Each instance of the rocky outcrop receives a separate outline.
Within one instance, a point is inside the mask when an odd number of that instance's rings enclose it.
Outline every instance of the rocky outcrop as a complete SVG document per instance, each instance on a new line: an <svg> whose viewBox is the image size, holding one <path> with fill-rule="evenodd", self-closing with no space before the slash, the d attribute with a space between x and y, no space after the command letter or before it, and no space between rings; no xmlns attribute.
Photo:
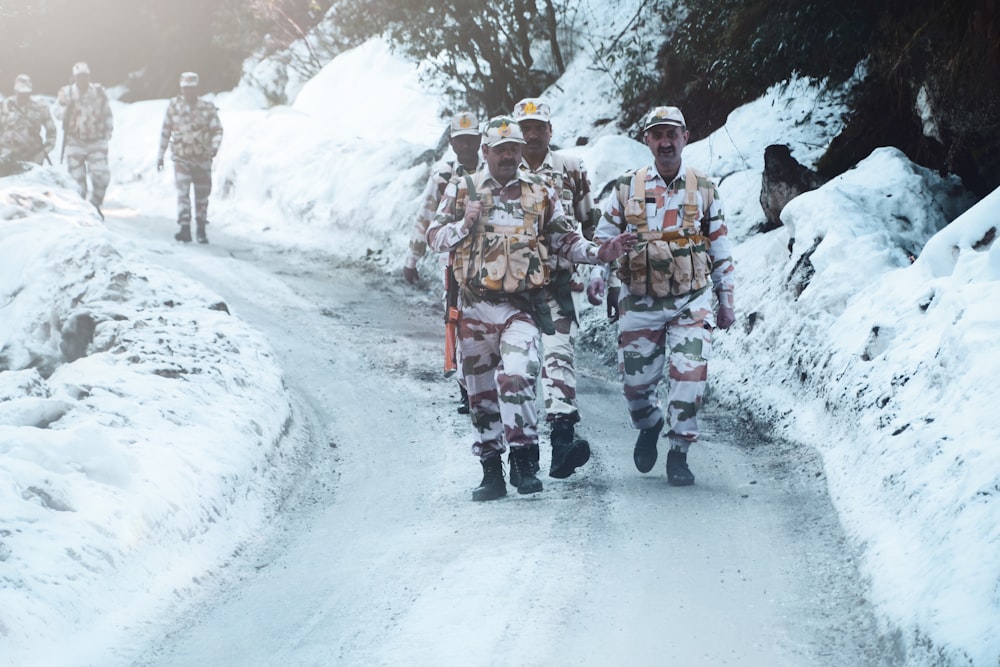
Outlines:
<svg viewBox="0 0 1000 667"><path fill-rule="evenodd" d="M764 168L761 185L760 202L767 220L758 231L765 232L781 227L783 223L780 217L781 212L790 200L805 192L816 189L826 181L812 170L799 163L791 154L790 148L786 145L777 144L766 147L764 155ZM789 237L795 236L793 230L789 230Z"/></svg>

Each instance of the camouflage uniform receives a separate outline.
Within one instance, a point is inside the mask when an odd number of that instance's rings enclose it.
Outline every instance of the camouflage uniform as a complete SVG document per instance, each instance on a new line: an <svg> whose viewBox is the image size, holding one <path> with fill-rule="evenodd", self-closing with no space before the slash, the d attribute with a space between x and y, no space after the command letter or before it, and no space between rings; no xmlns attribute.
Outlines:
<svg viewBox="0 0 1000 667"><path fill-rule="evenodd" d="M450 180L454 177L461 177L471 173L455 159L438 163L434 168L426 184L422 194L422 207L413 225L405 266L413 269L426 253L427 248L426 239L426 232L433 220L439 203Z"/></svg>
<svg viewBox="0 0 1000 667"><path fill-rule="evenodd" d="M34 162L41 165L56 143L56 129L50 108L45 104L29 97L20 102L17 95L4 100L0 109L0 152L6 153L10 159Z"/></svg>
<svg viewBox="0 0 1000 667"><path fill-rule="evenodd" d="M462 314L458 340L476 437L472 450L482 461L500 454L508 448L537 445L537 418L535 402L535 386L539 369L539 327L533 315L533 303L543 306L540 287L522 285L513 293L480 287L487 274L486 265L501 248L493 247L480 254L471 254L468 265L458 265L456 276L462 285ZM471 246L483 229L510 230L522 227L525 219L524 201L531 201L541 212L532 228L538 243L549 252L560 251L572 261L592 264L599 263L596 246L582 237L565 217L559 196L540 178L519 170L516 180L502 184L491 176L488 166L484 164L474 177L456 177L449 183L427 235L428 246L437 253L452 250L461 253L461 246ZM486 207L471 233L463 229L464 206L469 197L469 179ZM541 269L533 264L529 270Z"/></svg>
<svg viewBox="0 0 1000 667"><path fill-rule="evenodd" d="M195 205L195 220L202 234L207 220L208 202L212 187L211 171L213 159L217 153L221 144L223 132L217 109L212 103L199 98L191 105L182 94L171 99L167 109L161 131L158 158L158 165L162 163L168 144L171 148L177 193L178 224L182 227L189 227L192 219L191 202L191 191L193 186Z"/></svg>
<svg viewBox="0 0 1000 667"><path fill-rule="evenodd" d="M568 418L573 424L580 419L576 400L575 343L578 326L574 296L576 279L574 262L557 255L548 257L551 281L546 289L547 303L554 323L555 334L542 336L543 363L542 382L545 401L546 420L550 422L559 417ZM526 161L522 161L522 168L547 180L556 191L566 212L572 211L579 226L576 230L585 236L593 236L593 229L586 229L592 224L591 213L593 206L589 181L582 160L557 152L550 151L538 169L532 170Z"/></svg>
<svg viewBox="0 0 1000 667"><path fill-rule="evenodd" d="M64 150L68 171L78 184L81 196L87 198L88 189L87 176L89 171L90 179L90 200L97 208L102 205L110 179L108 160L108 144L113 131L113 116L105 90L99 84L89 83L84 90L74 83L60 89L57 100L57 115L63 120L64 136Z"/></svg>
<svg viewBox="0 0 1000 667"><path fill-rule="evenodd" d="M712 331L715 325L711 284L686 293L664 296L636 295L623 288L619 326L619 365L624 379L624 393L633 428L650 429L665 417L656 392L666 370L669 381L666 397L666 420L672 445L682 451L699 436L697 414L701 405L707 378L707 364L711 355ZM720 199L715 184L703 176L697 179L698 220L710 241L711 279L720 302L732 307L734 266ZM682 163L676 178L667 184L653 165L645 169L645 214L649 230L679 230L684 199L687 165ZM634 194L633 170L618 179L595 234L595 241L610 238L624 230L636 230L635 226L626 222L621 194L625 187L630 195ZM710 199L707 211L704 204Z"/></svg>

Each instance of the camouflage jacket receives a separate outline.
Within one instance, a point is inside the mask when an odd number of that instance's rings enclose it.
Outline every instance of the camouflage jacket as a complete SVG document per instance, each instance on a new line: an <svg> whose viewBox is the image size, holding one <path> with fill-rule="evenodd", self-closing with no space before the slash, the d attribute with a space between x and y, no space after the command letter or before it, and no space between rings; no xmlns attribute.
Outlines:
<svg viewBox="0 0 1000 667"><path fill-rule="evenodd" d="M90 83L86 91L81 92L75 84L70 84L60 89L57 99L57 114L62 120L66 139L84 143L110 140L113 130L113 116L105 90L98 84Z"/></svg>
<svg viewBox="0 0 1000 667"><path fill-rule="evenodd" d="M0 109L0 148L9 152L17 159L40 159L52 150L56 141L56 128L49 107L44 103L30 98L25 106L19 104L16 97L12 96L4 100Z"/></svg>
<svg viewBox="0 0 1000 667"><path fill-rule="evenodd" d="M421 197L422 201L422 207L414 224L409 245L409 253L406 260L406 266L413 269L426 252L426 232L435 215L438 204L448 183L454 175L460 176L470 173L455 159L442 162L435 166L426 184Z"/></svg>
<svg viewBox="0 0 1000 667"><path fill-rule="evenodd" d="M595 213L588 175L581 159L570 156L561 151L555 152L549 151L538 169L531 169L526 160L522 160L521 168L528 172L545 178L556 191L562 202L564 210L573 217L580 226L580 230L586 238L592 238L599 212ZM549 257L552 269L572 269L573 265L569 260L557 254Z"/></svg>
<svg viewBox="0 0 1000 667"><path fill-rule="evenodd" d="M176 96L169 102L161 131L159 151L159 159L162 159L169 143L173 158L191 162L208 162L215 156L221 144L223 131L217 108L212 103L199 98L194 105L189 105L183 96Z"/></svg>
<svg viewBox="0 0 1000 667"><path fill-rule="evenodd" d="M427 231L427 247L437 252L456 250L455 275L461 285L470 276L481 276L488 272L481 262L491 260L489 248L479 252L481 242L475 238L488 232L494 234L507 230L518 237L533 236L535 240L528 243L537 243L544 246L543 256L558 253L577 263L599 264L598 247L583 237L577 230L577 226L565 216L560 198L544 178L519 169L515 180L503 185L490 174L488 165L482 165L471 179L477 196L484 201L484 208L479 221L467 230L463 221L465 203L470 197L468 182L470 177L453 177L446 188L433 221ZM537 215L531 214L533 232L527 235L524 225L529 216L524 209L524 201L537 202ZM474 250L469 257L470 264L464 267L457 259L463 251L462 245ZM507 254L523 243L519 242L506 245ZM513 266L509 255L501 264ZM530 195L525 195L525 184ZM464 291L463 298L468 298Z"/></svg>

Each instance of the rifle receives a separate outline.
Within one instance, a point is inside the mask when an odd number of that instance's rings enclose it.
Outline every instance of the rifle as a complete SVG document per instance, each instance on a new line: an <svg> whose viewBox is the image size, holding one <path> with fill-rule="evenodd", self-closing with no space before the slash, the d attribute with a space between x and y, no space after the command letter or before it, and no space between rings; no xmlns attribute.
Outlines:
<svg viewBox="0 0 1000 667"><path fill-rule="evenodd" d="M446 291L445 318L446 329L445 334L445 346L444 377L451 378L457 370L457 361L456 357L457 345L457 334L461 316L461 312L458 306L459 285L454 275L454 250L449 254L449 262L445 269L445 274L444 278ZM467 198L473 202L479 198L472 179L467 173L465 177L467 185Z"/></svg>
<svg viewBox="0 0 1000 667"><path fill-rule="evenodd" d="M70 92L70 99L62 120L63 138L60 159L61 164L64 162L68 135L68 131L71 125L71 117L75 111L75 105L72 96L72 89Z"/></svg>
<svg viewBox="0 0 1000 667"><path fill-rule="evenodd" d="M444 377L449 378L456 374L457 368L456 349L458 328L461 317L461 313L458 307L458 296L459 288L458 283L454 276L453 270L454 254L451 253L448 264L445 268L445 276L444 276L446 291L445 318L445 338Z"/></svg>

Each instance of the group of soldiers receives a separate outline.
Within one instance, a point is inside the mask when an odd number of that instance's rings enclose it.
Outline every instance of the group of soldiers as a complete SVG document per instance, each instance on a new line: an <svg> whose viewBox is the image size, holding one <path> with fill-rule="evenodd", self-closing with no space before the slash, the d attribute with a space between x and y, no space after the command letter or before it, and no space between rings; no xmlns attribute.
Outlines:
<svg viewBox="0 0 1000 667"><path fill-rule="evenodd" d="M540 375L551 446L550 478L567 478L591 458L590 444L575 433L580 417L576 396L575 346L578 323L575 295L585 289L589 303L600 306L607 295L607 316L619 326L618 360L630 423L639 432L633 450L634 465L644 474L656 466L658 441L665 428L669 443L665 473L670 485L687 486L695 483L686 455L699 434L697 415L704 396L713 330L733 325L733 262L718 189L704 173L685 163L681 154L691 135L677 107L655 107L643 119L642 129L653 163L620 175L602 211L595 208L587 172L581 160L551 147L551 110L541 98L521 99L509 115L491 117L481 128L473 112L461 111L450 120L450 142L457 159L437 165L425 188L423 206L414 226L402 276L411 284L418 281L417 264L428 248L447 255L446 280L458 289L456 362L464 405L458 411L470 413L474 436L472 453L479 459L484 477L471 494L474 501L494 500L507 494L502 455L508 451L509 481L521 495L541 492L536 386ZM665 408L658 398L658 386L667 382Z"/></svg>
<svg viewBox="0 0 1000 667"><path fill-rule="evenodd" d="M198 96L199 76L193 72L184 72L180 78L181 94L170 100L161 131L157 168L162 170L166 148L170 145L174 164L179 231L174 237L183 243L192 241L190 228L192 217L191 192L193 188L197 241L207 243L206 232L208 201L211 190L211 166L221 144L222 128L216 106ZM91 81L91 72L88 63L78 62L72 66L72 82L59 89L54 107L55 115L62 123L63 141L61 160L65 160L69 174L76 182L81 196L92 204L100 214L110 180L108 149L114 126L113 114L106 91L100 84ZM14 95L3 100L0 110L0 157L5 161L40 164L53 164L50 155L56 144L57 130L51 106L32 96L33 86L29 74L18 74L14 83Z"/></svg>

